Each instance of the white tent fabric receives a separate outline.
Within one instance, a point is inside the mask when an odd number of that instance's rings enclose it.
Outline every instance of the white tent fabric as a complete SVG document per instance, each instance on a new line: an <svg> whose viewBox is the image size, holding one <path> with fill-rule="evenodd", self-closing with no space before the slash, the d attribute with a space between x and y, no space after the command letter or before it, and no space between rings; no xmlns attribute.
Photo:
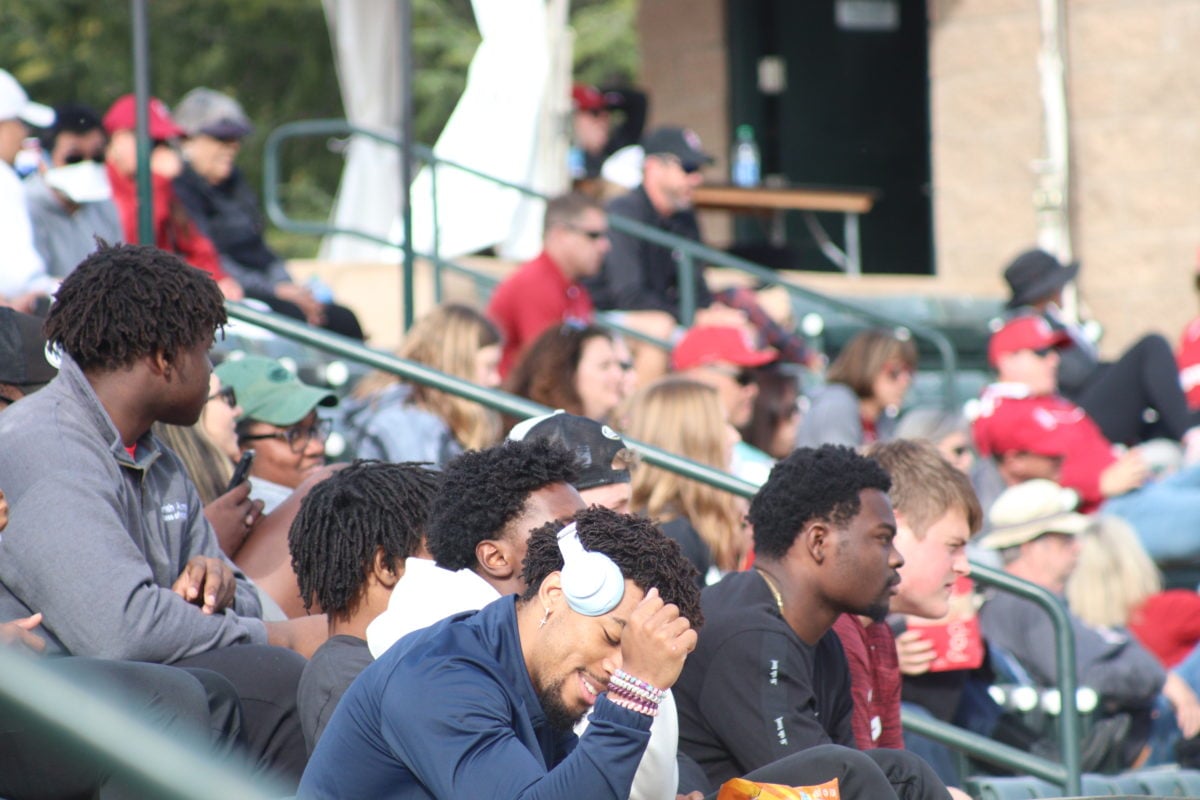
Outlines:
<svg viewBox="0 0 1200 800"><path fill-rule="evenodd" d="M434 148L439 157L509 182L552 194L566 188L566 121L569 113L570 45L565 30L565 0L472 0L482 41L469 68L466 88ZM451 167L440 167L436 176L436 214L434 202L434 174L426 167L418 173L412 189L414 248L419 254L436 252L451 258L495 245L506 258L531 258L540 248L542 204ZM349 121L373 128L389 129L384 114L399 110L398 85L385 99L381 63L397 59L394 25L389 26L378 13L388 0L324 0L335 42L346 42L336 50ZM398 173L395 150L383 162L379 148L355 141L347 160L334 220L353 220L352 226L377 231L382 215L389 214L383 230L398 247L353 246L354 259L393 260L403 236L396 185ZM344 259L343 237L331 237L322 248L322 257ZM351 28L363 28L369 33L363 41L352 38Z"/></svg>
<svg viewBox="0 0 1200 800"><path fill-rule="evenodd" d="M347 119L352 124L398 139L402 104L399 43L399 12L396 0L323 0L338 70L338 78ZM360 137L351 137L332 217L332 224L387 237L400 210L399 173L399 153L395 147ZM326 237L320 250L320 258L333 261L371 261L380 259L380 247L362 238L335 235Z"/></svg>

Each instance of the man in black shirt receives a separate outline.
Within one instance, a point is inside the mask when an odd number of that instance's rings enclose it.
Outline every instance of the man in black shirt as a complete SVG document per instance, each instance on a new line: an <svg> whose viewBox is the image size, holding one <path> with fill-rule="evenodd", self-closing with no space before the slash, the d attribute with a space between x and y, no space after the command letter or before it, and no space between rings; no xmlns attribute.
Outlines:
<svg viewBox="0 0 1200 800"><path fill-rule="evenodd" d="M841 644L830 628L842 612L882 618L897 584L903 559L892 544L897 528L888 495L891 479L877 463L843 447L801 448L779 463L752 503L749 518L753 526L757 564L753 571L731 574L701 595L706 626L677 684L681 750L701 765L713 786L809 748L832 745L854 748L849 672ZM871 750L856 771L882 770L898 798L947 798L946 788L919 758L901 751ZM804 783L817 784L833 775L813 774Z"/></svg>

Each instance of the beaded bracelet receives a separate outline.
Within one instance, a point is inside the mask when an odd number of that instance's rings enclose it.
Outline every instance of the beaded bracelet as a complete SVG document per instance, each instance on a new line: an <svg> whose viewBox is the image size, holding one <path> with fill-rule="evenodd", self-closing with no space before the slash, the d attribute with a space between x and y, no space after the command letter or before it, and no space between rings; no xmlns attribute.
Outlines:
<svg viewBox="0 0 1200 800"><path fill-rule="evenodd" d="M610 683L607 693L610 701L622 707L650 717L658 716L659 710L657 705L628 694Z"/></svg>
<svg viewBox="0 0 1200 800"><path fill-rule="evenodd" d="M610 678L610 683L614 683L625 688L636 695L656 705L662 704L666 691L637 678L622 670L617 669Z"/></svg>

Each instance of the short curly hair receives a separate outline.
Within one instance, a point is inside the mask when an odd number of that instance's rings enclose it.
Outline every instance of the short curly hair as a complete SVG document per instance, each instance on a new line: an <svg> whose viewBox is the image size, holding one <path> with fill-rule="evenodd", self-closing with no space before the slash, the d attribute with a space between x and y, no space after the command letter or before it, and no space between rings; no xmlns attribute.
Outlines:
<svg viewBox="0 0 1200 800"><path fill-rule="evenodd" d="M840 528L861 511L860 491L874 488L886 494L892 485L889 475L877 462L843 446L825 445L818 448L799 448L773 468L767 481L752 500L748 517L754 529L755 552L759 557L778 559L785 555L804 526L811 521L824 520Z"/></svg>
<svg viewBox="0 0 1200 800"><path fill-rule="evenodd" d="M677 542L663 534L659 527L643 517L619 513L603 507L593 507L578 512L574 519L579 540L587 550L604 553L617 564L623 575L645 591L655 587L664 601L675 604L696 630L704 624L696 568L682 553ZM528 601L536 597L543 581L550 574L563 568L564 562L556 539L562 523L552 522L535 529L530 536L522 577L527 587L521 599Z"/></svg>
<svg viewBox="0 0 1200 800"><path fill-rule="evenodd" d="M140 358L160 352L172 356L203 341L217 332L227 320L222 293L208 274L186 264L175 255L151 246L133 245L111 245L97 239L99 247L79 264L58 288L45 325L47 340L70 356L83 369L115 370L128 366Z"/></svg>
<svg viewBox="0 0 1200 800"><path fill-rule="evenodd" d="M430 502L438 482L438 473L424 464L357 460L312 487L303 500L288 532L288 548L306 611L315 605L333 618L346 619L355 611L365 582L374 565L377 552L382 549L387 563L393 568L420 549Z"/></svg>
<svg viewBox="0 0 1200 800"><path fill-rule="evenodd" d="M484 450L468 451L456 457L446 465L428 522L427 547L440 567L451 570L474 569L478 564L475 552L477 545L484 540L496 538L507 524L521 513L530 494L550 485L560 483L573 484L579 475L575 455L558 443L539 440L524 442L508 441Z"/></svg>

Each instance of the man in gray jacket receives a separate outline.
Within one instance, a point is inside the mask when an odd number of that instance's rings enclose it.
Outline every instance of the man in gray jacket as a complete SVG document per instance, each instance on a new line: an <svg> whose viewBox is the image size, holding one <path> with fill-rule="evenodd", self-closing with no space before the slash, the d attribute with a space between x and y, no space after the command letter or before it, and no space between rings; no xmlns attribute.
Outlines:
<svg viewBox="0 0 1200 800"><path fill-rule="evenodd" d="M305 659L273 643L305 649L301 625L262 622L255 588L222 554L197 493L178 458L149 431L153 422L193 425L207 399L211 364L207 355L216 330L226 319L220 291L207 275L152 247L115 246L93 252L61 285L45 326L48 341L61 352L60 374L44 389L12 405L0 418L0 483L9 499L10 523L0 542L0 620L44 614L37 631L49 652L207 668L226 676L237 690L245 711L245 740L261 765L294 780L303 769L306 754L296 712L296 688Z"/></svg>

